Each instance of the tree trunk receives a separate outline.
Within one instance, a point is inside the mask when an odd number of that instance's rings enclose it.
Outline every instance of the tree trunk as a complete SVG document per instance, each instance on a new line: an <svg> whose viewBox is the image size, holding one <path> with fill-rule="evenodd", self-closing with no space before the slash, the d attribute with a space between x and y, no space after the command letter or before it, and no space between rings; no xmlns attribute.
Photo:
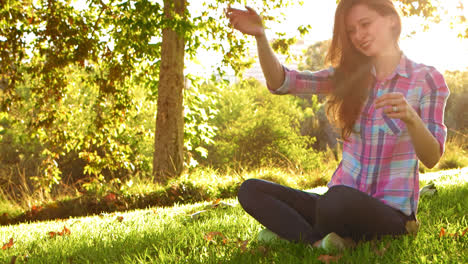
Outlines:
<svg viewBox="0 0 468 264"><path fill-rule="evenodd" d="M169 178L180 175L183 169L183 139L184 131L183 100L184 78L183 72L184 66L184 55L185 43L182 32L176 32L171 28L164 28L162 32L161 63L160 67L155 138L155 146L153 158L153 174L157 182L165 183ZM164 18L169 20L174 19L174 13L183 16L186 8L186 0L164 0Z"/></svg>

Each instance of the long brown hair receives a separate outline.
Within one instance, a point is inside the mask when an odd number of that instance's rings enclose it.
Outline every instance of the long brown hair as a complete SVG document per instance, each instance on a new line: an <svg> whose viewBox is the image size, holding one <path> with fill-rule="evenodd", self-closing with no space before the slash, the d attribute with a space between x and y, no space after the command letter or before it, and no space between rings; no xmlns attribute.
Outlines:
<svg viewBox="0 0 468 264"><path fill-rule="evenodd" d="M401 30L401 19L391 0L341 0L338 5L335 14L333 36L326 59L335 69L334 79L335 89L333 93L328 97L327 106L327 114L329 118L337 127L341 129L341 137L346 141L351 134L354 124L358 118L362 110L363 105L368 95L369 88L371 87L373 80L371 72L372 65L371 58L366 56L355 49L348 36L345 23L346 16L351 8L358 4L363 4L383 16L394 15L398 18L398 22L394 30L395 39L398 40Z"/></svg>

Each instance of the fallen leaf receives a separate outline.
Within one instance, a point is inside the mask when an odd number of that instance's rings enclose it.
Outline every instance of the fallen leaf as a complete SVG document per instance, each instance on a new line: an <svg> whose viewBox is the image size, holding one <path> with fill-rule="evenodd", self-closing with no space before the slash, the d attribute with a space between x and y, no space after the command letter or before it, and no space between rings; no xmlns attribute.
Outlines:
<svg viewBox="0 0 468 264"><path fill-rule="evenodd" d="M69 235L71 234L70 228L69 230L65 225L62 230L63 231L56 232L52 231L51 230L48 234L50 238L52 238L56 236L60 236Z"/></svg>
<svg viewBox="0 0 468 264"><path fill-rule="evenodd" d="M333 262L335 262L339 260L342 256L343 255L332 256L334 255L321 255L317 258L320 262L321 261L328 264L328 263Z"/></svg>
<svg viewBox="0 0 468 264"><path fill-rule="evenodd" d="M65 225L64 228L63 228L61 233L63 234L61 235L70 235L71 233L70 229L68 229Z"/></svg>
<svg viewBox="0 0 468 264"><path fill-rule="evenodd" d="M462 233L461 236L463 236L467 233L468 229L467 227Z"/></svg>
<svg viewBox="0 0 468 264"><path fill-rule="evenodd" d="M213 231L214 232L209 232L205 234L204 239L208 241L209 242L216 242L215 239L218 236L222 238L223 245L224 244L226 244L228 240L227 239L221 232Z"/></svg>
<svg viewBox="0 0 468 264"><path fill-rule="evenodd" d="M8 249L12 247L14 243L13 237L11 238L10 238L9 242L3 244L5 245L2 246L2 250L4 250Z"/></svg>
<svg viewBox="0 0 468 264"><path fill-rule="evenodd" d="M34 215L38 214L42 208L42 206L38 206L34 205L31 207L31 214Z"/></svg>
<svg viewBox="0 0 468 264"><path fill-rule="evenodd" d="M451 233L447 233L446 231L442 226L440 233L439 232L439 237L446 236L452 237L453 239L457 239L458 237L462 237L468 232L468 228L464 229L466 230L461 231L461 234L457 233L459 232Z"/></svg>
<svg viewBox="0 0 468 264"><path fill-rule="evenodd" d="M103 199L107 202L114 202L117 198L116 194L112 193L110 193L103 197Z"/></svg>
<svg viewBox="0 0 468 264"><path fill-rule="evenodd" d="M221 199L222 198L220 198L216 199L213 203L213 205L216 205L220 203Z"/></svg>
<svg viewBox="0 0 468 264"><path fill-rule="evenodd" d="M439 234L439 238L446 235L446 230L442 227Z"/></svg>

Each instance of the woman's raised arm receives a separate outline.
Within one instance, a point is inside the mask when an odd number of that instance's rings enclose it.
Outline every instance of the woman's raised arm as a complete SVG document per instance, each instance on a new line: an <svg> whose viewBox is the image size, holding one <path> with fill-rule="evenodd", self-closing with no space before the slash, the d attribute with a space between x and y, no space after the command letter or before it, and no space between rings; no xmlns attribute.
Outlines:
<svg viewBox="0 0 468 264"><path fill-rule="evenodd" d="M262 18L258 15L256 11L251 8L246 6L246 10L242 10L229 7L226 10L226 15L229 19L232 26L244 34L253 35L256 39L257 47L260 64L268 86L272 91L278 88L284 83L284 71L282 66L275 55L268 41L263 24Z"/></svg>

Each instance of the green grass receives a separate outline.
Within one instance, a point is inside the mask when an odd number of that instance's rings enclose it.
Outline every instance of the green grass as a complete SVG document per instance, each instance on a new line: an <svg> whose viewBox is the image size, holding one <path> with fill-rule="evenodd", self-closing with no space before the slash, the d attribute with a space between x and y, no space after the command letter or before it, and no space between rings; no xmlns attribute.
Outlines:
<svg viewBox="0 0 468 264"><path fill-rule="evenodd" d="M243 211L235 199L227 199L223 202L234 205L211 208L209 202L186 205L178 205L168 208L152 208L121 213L79 218L73 218L63 221L51 221L0 227L0 243L7 243L11 237L14 241L13 246L6 250L0 250L0 263L11 263L13 258L19 263L259 263L322 263L316 258L325 252L317 249L311 249L302 244L283 242L272 245L260 245L255 240L256 234L262 229L261 225ZM439 192L434 196L421 198L418 217L421 222L421 228L417 236L404 236L397 239L386 238L382 241L375 243L368 242L360 245L353 251L345 252L338 263L468 263L468 234L462 237L454 238L449 236L439 237L439 233L442 227L449 233L460 232L468 227L468 169L445 171L423 175L421 179L422 185L433 180ZM49 232L58 232L63 230L64 226L71 230L69 235L50 237ZM382 249L388 242L388 247L381 257L375 249ZM190 215L201 210L206 210L193 220ZM117 218L123 217L122 222Z"/></svg>
<svg viewBox="0 0 468 264"><path fill-rule="evenodd" d="M199 168L185 173L179 177L172 179L164 186L153 182L151 178L139 177L134 177L123 183L101 182L95 182L85 194L79 194L77 187L61 185L54 195L27 191L16 191L3 192L0 187L0 224L14 224L28 221L85 216L95 213L138 209L156 206L171 206L177 203L188 204L220 198L232 198L236 196L240 183L249 178L258 178L272 181L295 188L311 188L326 184L333 172L332 166L337 167L336 162L331 161L321 165L321 169L308 172L296 171L286 168L266 167L240 172L232 170L221 172L208 168ZM111 193L116 196L113 202L105 197ZM33 205L40 210L32 210Z"/></svg>

